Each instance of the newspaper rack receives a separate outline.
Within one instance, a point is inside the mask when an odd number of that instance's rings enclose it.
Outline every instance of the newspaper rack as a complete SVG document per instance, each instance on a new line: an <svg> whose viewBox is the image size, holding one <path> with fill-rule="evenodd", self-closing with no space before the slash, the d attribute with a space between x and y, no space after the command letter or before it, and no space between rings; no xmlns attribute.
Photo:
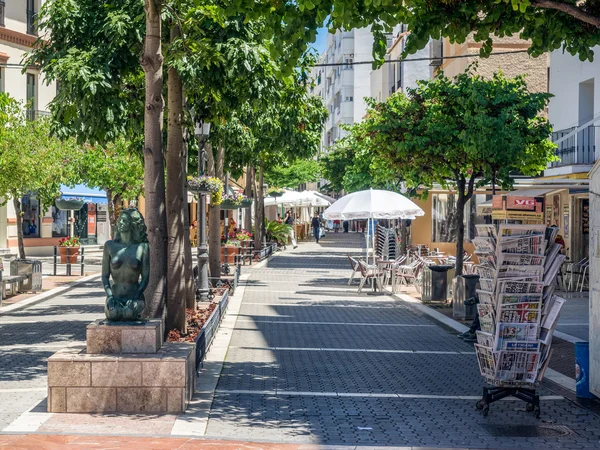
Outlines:
<svg viewBox="0 0 600 450"><path fill-rule="evenodd" d="M555 242L558 228L547 228L543 225L502 225L498 229L493 225L476 225L478 237L473 241L480 263L477 267L480 278L478 313L482 330L477 332L476 354L481 374L490 386L483 389L483 397L475 405L487 417L490 404L505 397L513 396L527 402L527 411L533 412L538 419L540 415L540 402L536 390L543 377L550 360L552 337L564 300L554 295L556 277L565 257L560 252L561 246Z"/></svg>

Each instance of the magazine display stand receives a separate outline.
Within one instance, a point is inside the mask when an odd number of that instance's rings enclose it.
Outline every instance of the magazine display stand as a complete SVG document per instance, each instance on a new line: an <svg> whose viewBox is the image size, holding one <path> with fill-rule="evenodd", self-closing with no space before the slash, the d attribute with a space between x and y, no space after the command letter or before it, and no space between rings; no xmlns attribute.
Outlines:
<svg viewBox="0 0 600 450"><path fill-rule="evenodd" d="M491 387L485 387L482 399L475 404L487 417L490 404L505 397L513 396L527 402L527 411L533 411L538 419L540 415L539 397L535 391L543 377L551 356L552 337L564 299L554 296L557 275L565 258L560 252L562 246L554 242L559 228L548 228L544 225L501 225L497 231L495 225L476 225L478 237L473 240L480 263L477 267L481 289L477 290L479 301L477 307L482 329L477 333L476 353L481 374Z"/></svg>

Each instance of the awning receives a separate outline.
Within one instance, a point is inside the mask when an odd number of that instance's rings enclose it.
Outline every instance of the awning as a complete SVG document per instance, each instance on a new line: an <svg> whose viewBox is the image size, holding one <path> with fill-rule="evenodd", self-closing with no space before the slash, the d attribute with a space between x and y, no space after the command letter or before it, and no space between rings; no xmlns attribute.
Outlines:
<svg viewBox="0 0 600 450"><path fill-rule="evenodd" d="M108 202L107 197L105 191L98 189L93 189L86 186L82 184L83 185L77 185L72 188L66 186L62 186L61 189L62 194L61 198L68 200L69 199L76 199L74 198L83 199L86 203L107 204Z"/></svg>

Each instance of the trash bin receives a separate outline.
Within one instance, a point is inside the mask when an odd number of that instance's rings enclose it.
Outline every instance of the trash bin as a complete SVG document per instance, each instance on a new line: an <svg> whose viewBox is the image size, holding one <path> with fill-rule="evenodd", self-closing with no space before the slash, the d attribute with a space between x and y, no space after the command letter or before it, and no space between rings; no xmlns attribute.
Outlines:
<svg viewBox="0 0 600 450"><path fill-rule="evenodd" d="M464 275L461 277L457 277L454 283L453 304L453 317L463 320L470 320L474 319L477 312L476 305L465 305L464 301L473 297L476 296L476 291L479 287L479 275Z"/></svg>
<svg viewBox="0 0 600 450"><path fill-rule="evenodd" d="M589 342L576 342L575 344L576 374L575 372L576 380L576 396L579 398L595 398L595 396L589 392Z"/></svg>
<svg viewBox="0 0 600 450"><path fill-rule="evenodd" d="M27 280L23 282L21 286L24 291L42 292L42 263L38 260L15 259L10 262L10 275L14 276L17 275L23 275L27 276Z"/></svg>
<svg viewBox="0 0 600 450"><path fill-rule="evenodd" d="M448 299L449 289L449 277L451 280L454 276L454 266L450 265L431 265L423 269L422 301L445 301Z"/></svg>

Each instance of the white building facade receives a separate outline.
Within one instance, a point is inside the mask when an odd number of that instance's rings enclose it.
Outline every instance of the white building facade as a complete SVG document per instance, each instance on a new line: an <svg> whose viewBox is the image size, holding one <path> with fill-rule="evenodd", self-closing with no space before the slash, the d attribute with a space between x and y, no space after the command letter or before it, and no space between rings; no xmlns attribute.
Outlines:
<svg viewBox="0 0 600 450"><path fill-rule="evenodd" d="M432 42L428 43L426 47L409 56L406 61L402 61L402 55L408 35L404 26L401 25L395 28L392 34L389 35L387 45L386 63L376 70L371 71L370 78L371 88L370 86L371 97L380 102L384 101L397 91L404 92L409 88L416 88L417 81L429 79L433 77L435 66L433 62L427 59L431 57L432 49ZM423 58L423 60L417 60Z"/></svg>
<svg viewBox="0 0 600 450"><path fill-rule="evenodd" d="M46 0L0 0L0 91L5 92L21 103L29 119L33 120L48 113L50 103L56 95L57 86L55 82L47 83L40 71L34 67L27 67L24 74L22 63L24 55L31 50L39 35L34 24L36 15ZM77 212L61 211L54 206L40 205L34 192L22 198L24 243L27 256L50 255L60 239L73 234L76 227L79 237L89 238L92 243L101 243L109 237L106 198L104 193L81 186L77 192L67 193L87 200L83 209ZM17 245L17 222L13 202L9 200L6 205L0 207L0 248L16 254Z"/></svg>
<svg viewBox="0 0 600 450"><path fill-rule="evenodd" d="M372 60L373 37L369 27L345 31L340 30L327 36L326 51L321 55L318 64L332 64L330 65L313 67L312 76L314 83L313 93L321 95L324 100L329 113L329 117L323 129L322 144L322 150L325 151L339 139L345 135L345 131L340 127L344 124L352 124L359 121L364 117L367 107L365 98L370 96L370 76L371 64L352 65L353 62L368 61Z"/></svg>

